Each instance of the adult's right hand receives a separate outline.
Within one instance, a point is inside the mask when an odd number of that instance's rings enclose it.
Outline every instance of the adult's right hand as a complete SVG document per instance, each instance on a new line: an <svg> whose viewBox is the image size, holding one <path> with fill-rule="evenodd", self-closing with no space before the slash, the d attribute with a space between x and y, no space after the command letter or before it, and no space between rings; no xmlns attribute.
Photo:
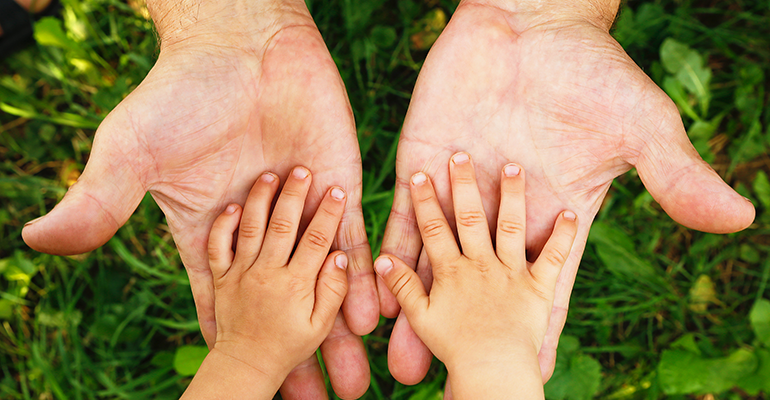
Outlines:
<svg viewBox="0 0 770 400"><path fill-rule="evenodd" d="M199 0L155 1L147 2L161 38L161 51L158 61L142 84L111 112L98 129L86 170L60 203L46 216L25 226L23 239L34 249L53 254L74 254L90 251L104 244L127 220L148 190L165 214L189 277L203 336L211 348L216 338L212 276L207 262L207 239L214 220L228 203L243 204L254 181L263 171L273 171L285 178L295 164L310 168L314 177L304 212L305 224L315 212L328 186L339 185L345 189L349 198L333 247L348 253L350 290L334 329L321 348L333 388L341 398L355 398L363 394L369 385L369 365L360 336L377 326L379 311L369 248L361 208L362 183L361 160L352 113L340 75L302 0L263 0L242 4L236 1L204 2ZM290 374L282 388L284 398L326 398L322 371L313 356ZM238 234L243 237L257 233L245 223Z"/></svg>

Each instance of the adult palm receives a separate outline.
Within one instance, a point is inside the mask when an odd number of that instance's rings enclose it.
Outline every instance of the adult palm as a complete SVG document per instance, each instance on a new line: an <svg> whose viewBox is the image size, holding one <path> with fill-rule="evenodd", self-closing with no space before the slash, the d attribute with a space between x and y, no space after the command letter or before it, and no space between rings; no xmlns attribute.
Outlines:
<svg viewBox="0 0 770 400"><path fill-rule="evenodd" d="M89 251L104 244L130 216L148 190L163 210L189 276L203 336L211 347L216 337L212 276L207 263L207 237L215 217L231 202L243 204L255 179L264 171L273 171L284 178L295 165L305 165L315 175L305 211L306 221L311 217L329 186L338 185L346 189L349 200L334 247L346 251L351 261L349 268L350 289L344 311L322 350L335 389L342 398L357 397L368 387L369 370L361 339L353 334L364 335L376 326L379 313L370 253L361 209L362 184L360 155L353 118L343 83L316 27L309 18L304 22L274 31L261 47L249 48L220 44L211 46L192 40L169 44L162 49L159 60L142 84L111 113L98 129L90 158L82 176L63 199L47 216L24 227L24 239L34 249L55 254L73 254ZM318 363L313 357L289 376L283 388L287 398L323 398L326 392ZM240 235L255 234L242 229Z"/></svg>
<svg viewBox="0 0 770 400"><path fill-rule="evenodd" d="M736 193L698 156L688 139L680 117L672 101L642 72L604 28L580 19L564 19L538 12L511 12L479 1L463 2L430 52L421 71L403 127L397 155L397 184L394 203L382 248L383 252L399 256L419 270L428 268L427 261L420 257L421 243L410 201L408 178L420 169L431 176L447 217L452 215L447 161L456 151L466 151L473 157L490 226L496 222L499 197L499 171L507 162L519 162L527 172L527 225L510 229L526 229L528 254L536 257L551 231L557 214L568 208L579 215L580 229L568 262L560 276L548 333L539 356L544 382L550 377L554 365L558 338L566 318L570 294L590 226L613 179L635 166L644 185L672 218L690 228L719 233L741 230L751 223L755 212L751 204ZM389 359L391 373L402 383L414 383L423 378L432 357L400 314L390 340ZM381 311L390 318L398 314L398 305L386 290L380 289ZM421 271L427 285L431 283L427 271Z"/></svg>

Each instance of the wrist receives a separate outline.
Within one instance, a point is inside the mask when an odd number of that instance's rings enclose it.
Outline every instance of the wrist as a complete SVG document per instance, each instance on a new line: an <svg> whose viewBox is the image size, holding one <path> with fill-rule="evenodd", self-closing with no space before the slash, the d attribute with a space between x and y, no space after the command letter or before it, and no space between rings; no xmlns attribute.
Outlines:
<svg viewBox="0 0 770 400"><path fill-rule="evenodd" d="M505 12L530 15L537 18L532 24L588 22L608 32L613 24L622 0L463 0L462 4L474 4L487 6L499 9Z"/></svg>
<svg viewBox="0 0 770 400"><path fill-rule="evenodd" d="M210 399L228 398L251 399L272 399L287 375L256 367L251 363L246 363L240 360L220 351L215 348L207 355L198 371L182 397L182 399Z"/></svg>
<svg viewBox="0 0 770 400"><path fill-rule="evenodd" d="M520 348L513 351L503 351L484 357L459 359L450 364L446 364L453 397L459 400L476 398L493 399L509 399L512 393L516 393L516 399L543 399L543 385L537 352L534 348Z"/></svg>
<svg viewBox="0 0 770 400"><path fill-rule="evenodd" d="M189 43L220 48L231 48L263 51L262 46L277 32L285 27L302 25L313 26L315 25L303 0L230 0L216 1L194 0L147 0L148 9L158 32L161 50Z"/></svg>

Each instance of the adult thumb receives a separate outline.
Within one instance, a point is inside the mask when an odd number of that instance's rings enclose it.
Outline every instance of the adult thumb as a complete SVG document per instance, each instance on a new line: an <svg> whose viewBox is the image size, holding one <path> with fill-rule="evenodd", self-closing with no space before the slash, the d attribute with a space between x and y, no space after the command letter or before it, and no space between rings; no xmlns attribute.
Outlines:
<svg viewBox="0 0 770 400"><path fill-rule="evenodd" d="M94 141L92 152L83 173L75 184L71 186L64 198L47 215L29 222L23 227L22 236L27 245L38 251L58 255L69 255L87 252L95 249L106 243L127 220L139 204L145 192L137 173L137 157L130 161L125 152L127 148L132 148L114 131L109 131L105 128L110 126L109 116L101 126Z"/></svg>
<svg viewBox="0 0 770 400"><path fill-rule="evenodd" d="M699 155L688 139L678 115L674 122L668 124L671 132L660 132L648 141L637 159L636 167L643 184L671 218L690 228L711 233L729 233L739 231L749 226L754 221L755 211L751 202L734 191Z"/></svg>

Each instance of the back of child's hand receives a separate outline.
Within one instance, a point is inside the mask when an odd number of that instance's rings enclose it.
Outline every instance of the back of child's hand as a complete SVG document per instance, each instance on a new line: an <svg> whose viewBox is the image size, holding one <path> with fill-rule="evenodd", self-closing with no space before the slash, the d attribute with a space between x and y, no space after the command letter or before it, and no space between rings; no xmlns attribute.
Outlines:
<svg viewBox="0 0 770 400"><path fill-rule="evenodd" d="M216 343L212 352L219 352L281 382L294 367L311 356L329 333L347 291L347 256L339 251L328 254L345 206L345 192L336 186L327 191L314 217L294 250L304 204L312 180L309 170L298 166L290 174L271 214L271 204L279 186L278 178L272 173L264 173L254 185L243 209L232 203L214 223L209 239L209 260L214 282L217 331ZM237 242L234 247L234 235L237 231Z"/></svg>
<svg viewBox="0 0 770 400"><path fill-rule="evenodd" d="M568 210L556 219L553 234L535 263L527 262L525 250L525 181L523 172L519 166L512 164L505 166L501 179L501 199L494 247L470 157L464 153L457 153L450 162L450 171L455 218L460 248L441 208L431 182L424 173L416 173L411 179L411 194L426 253L429 257L433 275L432 287L429 296L417 274L396 257L385 255L376 260L375 267L399 302L415 332L439 359L446 363L453 381L452 371L463 366L492 364L503 370L510 363L525 363L533 360L537 369L537 355L545 335L552 306L557 277L569 253L577 231L576 215ZM487 376L491 384L493 376Z"/></svg>

